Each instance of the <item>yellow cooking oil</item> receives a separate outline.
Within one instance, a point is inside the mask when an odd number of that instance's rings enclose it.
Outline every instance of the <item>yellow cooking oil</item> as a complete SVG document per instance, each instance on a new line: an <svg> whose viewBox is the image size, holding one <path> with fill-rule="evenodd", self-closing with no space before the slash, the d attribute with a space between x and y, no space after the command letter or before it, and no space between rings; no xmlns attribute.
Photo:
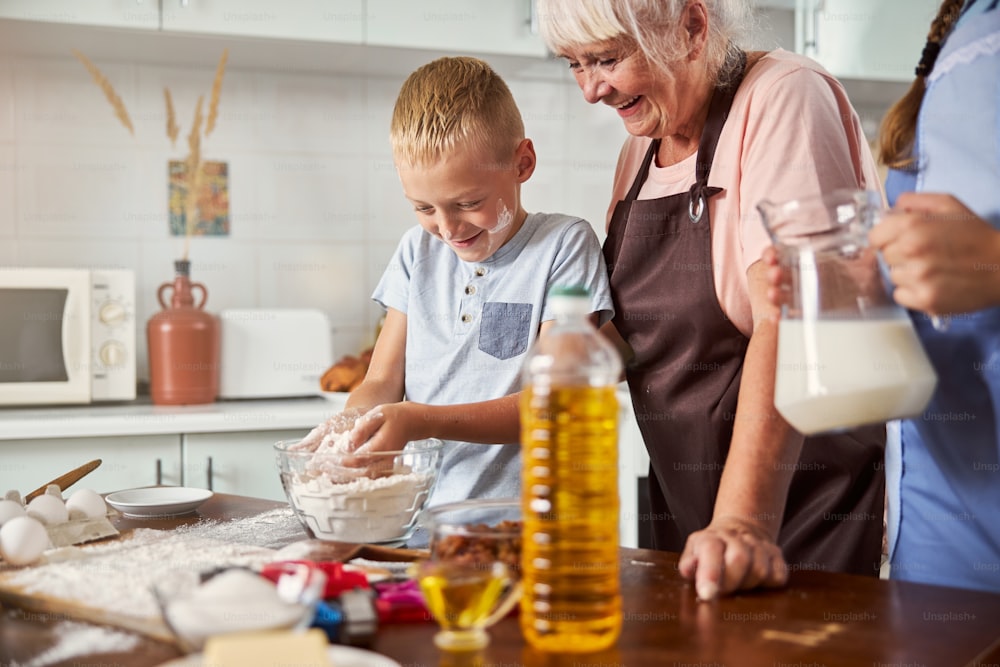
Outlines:
<svg viewBox="0 0 1000 667"><path fill-rule="evenodd" d="M618 458L617 439L619 406L614 386L532 386L525 387L521 397L522 455L522 506L523 510L521 627L527 643L540 650L552 652L587 652L601 650L614 644L620 633L622 622L618 556L619 536Z"/></svg>
<svg viewBox="0 0 1000 667"><path fill-rule="evenodd" d="M509 582L506 568L497 563L481 565L429 561L421 564L418 574L418 581L428 609L444 630L465 630L480 627L491 614Z"/></svg>

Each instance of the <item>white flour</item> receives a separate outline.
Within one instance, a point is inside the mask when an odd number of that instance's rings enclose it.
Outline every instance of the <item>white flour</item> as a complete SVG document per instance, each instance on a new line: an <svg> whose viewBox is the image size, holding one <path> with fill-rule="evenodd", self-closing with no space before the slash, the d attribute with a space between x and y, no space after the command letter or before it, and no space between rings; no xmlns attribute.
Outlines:
<svg viewBox="0 0 1000 667"><path fill-rule="evenodd" d="M307 517L310 526L317 538L357 542L385 542L403 538L429 492L433 482L432 475L407 472L372 479L362 478L345 483L334 483L325 476L292 482L291 491L296 505Z"/></svg>
<svg viewBox="0 0 1000 667"><path fill-rule="evenodd" d="M275 546L306 536L289 508L280 508L256 516L225 523L206 521L169 530L138 529L120 539L48 552L40 565L6 573L5 580L8 586L17 586L28 592L70 601L76 604L139 619L159 618L159 611L151 591L152 584L174 570L190 569L204 571L230 566L258 567L273 560L275 551L262 545Z"/></svg>
<svg viewBox="0 0 1000 667"><path fill-rule="evenodd" d="M99 653L126 653L138 646L139 638L135 635L104 627L89 625L72 621L60 621L54 628L54 633L60 638L57 644L26 662L12 662L10 667L46 667L72 658Z"/></svg>

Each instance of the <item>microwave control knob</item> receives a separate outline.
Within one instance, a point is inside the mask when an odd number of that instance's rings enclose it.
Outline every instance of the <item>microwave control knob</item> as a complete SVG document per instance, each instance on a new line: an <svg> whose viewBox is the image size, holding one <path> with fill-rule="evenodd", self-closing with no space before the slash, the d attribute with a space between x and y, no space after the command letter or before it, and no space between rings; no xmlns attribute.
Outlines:
<svg viewBox="0 0 1000 667"><path fill-rule="evenodd" d="M122 324L126 318L126 313L125 309L121 303L114 301L108 301L101 305L99 312L99 318L101 322L110 326L116 326Z"/></svg>
<svg viewBox="0 0 1000 667"><path fill-rule="evenodd" d="M101 362L107 367L115 367L123 365L126 359L126 352L123 344L117 341L110 341L102 345L99 354Z"/></svg>

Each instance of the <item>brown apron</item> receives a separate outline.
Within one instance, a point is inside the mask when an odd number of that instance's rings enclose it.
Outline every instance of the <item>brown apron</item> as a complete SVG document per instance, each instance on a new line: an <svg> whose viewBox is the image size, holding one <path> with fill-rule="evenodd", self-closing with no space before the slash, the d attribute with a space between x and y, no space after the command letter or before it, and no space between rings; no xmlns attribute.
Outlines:
<svg viewBox="0 0 1000 667"><path fill-rule="evenodd" d="M637 199L660 143L654 140L625 199L616 204L604 246L616 313L613 323L636 355L626 373L637 421L650 457L650 497L654 548L681 552L689 534L709 524L731 439L747 339L727 318L719 305L712 270L711 224L707 200L723 190L707 184L718 139L745 69L744 55L731 84L714 92L696 160L696 181L689 192L648 200ZM881 553L884 488L883 458L886 430L880 426L846 433L806 438L790 489L778 541L791 568L877 575Z"/></svg>

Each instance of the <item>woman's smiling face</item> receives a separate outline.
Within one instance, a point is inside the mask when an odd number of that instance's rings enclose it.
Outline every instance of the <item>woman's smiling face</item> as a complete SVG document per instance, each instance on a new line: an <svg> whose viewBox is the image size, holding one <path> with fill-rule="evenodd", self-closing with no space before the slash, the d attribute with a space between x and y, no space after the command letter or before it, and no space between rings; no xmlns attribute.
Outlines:
<svg viewBox="0 0 1000 667"><path fill-rule="evenodd" d="M695 121L704 100L704 87L697 74L697 70L689 61L678 61L670 71L655 71L638 48L624 40L612 40L575 47L559 55L566 60L587 102L594 104L599 102L614 108L623 121L626 131L635 136L659 138L684 132L684 128Z"/></svg>
<svg viewBox="0 0 1000 667"><path fill-rule="evenodd" d="M530 152L532 171L534 166L534 153L529 140L523 140L510 164L499 163L486 151L460 147L430 165L396 165L405 195L412 204L420 225L427 232L447 244L464 262L479 262L488 259L519 230L524 218L520 213L518 186L527 178L520 161L526 149Z"/></svg>

